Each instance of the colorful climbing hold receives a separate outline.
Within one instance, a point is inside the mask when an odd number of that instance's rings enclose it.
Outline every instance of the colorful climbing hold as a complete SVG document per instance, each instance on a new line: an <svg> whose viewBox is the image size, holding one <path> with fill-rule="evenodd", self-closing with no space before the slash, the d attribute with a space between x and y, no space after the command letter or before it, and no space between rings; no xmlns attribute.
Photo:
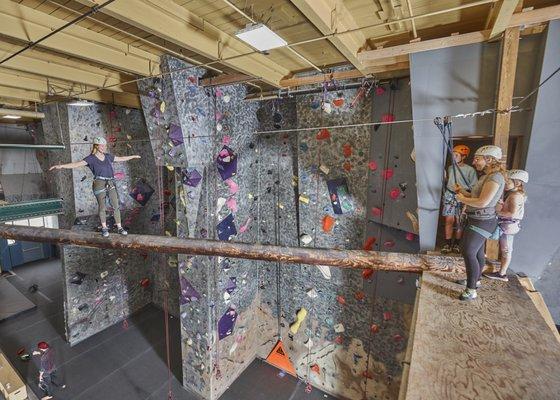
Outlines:
<svg viewBox="0 0 560 400"><path fill-rule="evenodd" d="M374 274L374 270L372 269L363 269L362 271L362 275L363 279L367 279L365 280L372 278Z"/></svg>
<svg viewBox="0 0 560 400"><path fill-rule="evenodd" d="M340 97L333 100L332 103L335 107L340 107L344 105L344 98Z"/></svg>
<svg viewBox="0 0 560 400"><path fill-rule="evenodd" d="M345 305L346 303L346 301L344 297L340 295L339 294L336 298L337 302L341 304L341 305Z"/></svg>
<svg viewBox="0 0 560 400"><path fill-rule="evenodd" d="M379 329L379 325L375 324L372 324L370 328L371 333L378 333L380 328Z"/></svg>
<svg viewBox="0 0 560 400"><path fill-rule="evenodd" d="M403 338L400 334L396 334L393 336L393 340L396 342L400 342Z"/></svg>
<svg viewBox="0 0 560 400"><path fill-rule="evenodd" d="M372 215L376 217L380 217L382 214L382 209L378 207L373 207L371 210Z"/></svg>
<svg viewBox="0 0 560 400"><path fill-rule="evenodd" d="M401 194L401 192L399 188L395 187L390 190L389 195L391 198L391 199L395 200L399 198Z"/></svg>
<svg viewBox="0 0 560 400"><path fill-rule="evenodd" d="M386 311L383 313L383 317L384 321L388 321L392 319L392 313L390 311Z"/></svg>
<svg viewBox="0 0 560 400"><path fill-rule="evenodd" d="M378 167L377 163L375 163L377 162L373 160L368 163L368 168L372 171L376 171Z"/></svg>
<svg viewBox="0 0 560 400"><path fill-rule="evenodd" d="M365 298L365 293L361 291L357 291L355 294L355 297L357 301L363 301Z"/></svg>
<svg viewBox="0 0 560 400"><path fill-rule="evenodd" d="M238 314L237 314L236 310L230 307L219 320L218 325L219 341L231 335L233 331Z"/></svg>
<svg viewBox="0 0 560 400"><path fill-rule="evenodd" d="M415 239L415 234L411 232L407 232L405 236L406 238L406 240L410 241L414 241Z"/></svg>
<svg viewBox="0 0 560 400"><path fill-rule="evenodd" d="M344 170L348 172L352 169L352 164L348 162L345 162L343 165Z"/></svg>
<svg viewBox="0 0 560 400"><path fill-rule="evenodd" d="M371 237L371 236L366 239L366 240L363 247L363 250L367 251L371 251L376 241L376 237Z"/></svg>
<svg viewBox="0 0 560 400"><path fill-rule="evenodd" d="M336 337L334 341L335 341L335 343L340 345L343 344L344 340L342 336L341 337L340 335Z"/></svg>
<svg viewBox="0 0 560 400"><path fill-rule="evenodd" d="M310 368L312 372L313 372L319 375L320 373L320 368L317 364L313 364Z"/></svg>
<svg viewBox="0 0 560 400"><path fill-rule="evenodd" d="M395 121L395 116L393 114L389 113L385 114L383 114L381 120L386 123Z"/></svg>
<svg viewBox="0 0 560 400"><path fill-rule="evenodd" d="M383 87L379 86L375 88L375 94L378 95L383 95L385 93L385 89Z"/></svg>
<svg viewBox="0 0 560 400"><path fill-rule="evenodd" d="M297 311L296 317L296 321L290 325L290 333L294 335L297 333L302 323L306 317L307 315L307 311L304 307Z"/></svg>
<svg viewBox="0 0 560 400"><path fill-rule="evenodd" d="M330 138L330 131L327 129L325 128L320 130L316 137L317 140L325 140Z"/></svg>
<svg viewBox="0 0 560 400"><path fill-rule="evenodd" d="M393 169L384 169L381 174L383 178L383 179L388 180L392 178L394 174L394 173Z"/></svg>
<svg viewBox="0 0 560 400"><path fill-rule="evenodd" d="M325 233L331 232L333 228L335 223L335 219L329 215L325 215L323 218L322 223L322 228Z"/></svg>
<svg viewBox="0 0 560 400"><path fill-rule="evenodd" d="M351 144L347 143L343 145L343 153L344 157L348 158L351 157L352 153L352 148Z"/></svg>
<svg viewBox="0 0 560 400"><path fill-rule="evenodd" d="M392 240L387 240L384 242L384 246L388 248L393 248L395 246L395 242Z"/></svg>
<svg viewBox="0 0 560 400"><path fill-rule="evenodd" d="M140 285L144 288L148 288L150 285L150 280L147 278L145 278L140 281Z"/></svg>

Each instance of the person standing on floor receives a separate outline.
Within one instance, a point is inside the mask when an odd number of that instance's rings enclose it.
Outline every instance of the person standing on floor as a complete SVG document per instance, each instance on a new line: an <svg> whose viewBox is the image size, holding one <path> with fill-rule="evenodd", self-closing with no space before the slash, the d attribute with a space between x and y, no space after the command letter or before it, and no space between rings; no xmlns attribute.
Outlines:
<svg viewBox="0 0 560 400"><path fill-rule="evenodd" d="M121 226L121 214L120 214L118 193L116 188L113 168L112 164L115 162L125 162L134 159L140 159L140 155L124 156L125 157L115 156L106 152L107 146L107 142L105 138L101 137L95 137L91 154L86 157L82 160L77 162L52 166L49 170L58 169L72 169L85 166L88 166L94 176L93 187L93 191L98 203L98 211L102 227L102 234L105 238L109 236L109 230L106 223L106 211L105 202L107 195L114 210L114 216L119 235L127 235L127 231Z"/></svg>
<svg viewBox="0 0 560 400"><path fill-rule="evenodd" d="M479 180L470 193L458 185L456 188L458 201L466 205L467 223L463 237L462 254L465 261L467 280L459 283L466 283L466 288L460 296L460 300L473 300L477 298L477 289L480 285L480 278L485 265L485 241L493 235L498 225L496 207L503 193L505 185L505 169L501 162L502 152L498 146L489 145L479 148L475 153L473 164L476 170L483 173Z"/></svg>
<svg viewBox="0 0 560 400"><path fill-rule="evenodd" d="M465 188L473 188L478 181L477 173L473 167L464 162L470 153L470 148L465 145L456 145L453 149L454 162L447 168L447 183L444 190L442 216L445 218L445 243L441 250L441 254L456 253L460 253L459 243L462 235L461 215L463 210L463 204L457 201L455 190L457 184Z"/></svg>
<svg viewBox="0 0 560 400"><path fill-rule="evenodd" d="M508 171L503 202L498 204L497 208L498 214L498 222L501 233L499 241L501 255L500 259L501 263L500 271L484 274L485 277L508 282L507 270L511 262L512 256L514 236L520 231L520 223L524 216L524 207L526 200L526 196L523 184L527 184L529 179L529 174L523 170L516 169Z"/></svg>
<svg viewBox="0 0 560 400"><path fill-rule="evenodd" d="M45 395L40 400L47 400L52 399L53 390L53 386L62 386L57 382L57 371L55 363L55 357L54 350L45 342L43 341L38 343L38 351L34 351L32 355L40 356L39 375L39 386Z"/></svg>

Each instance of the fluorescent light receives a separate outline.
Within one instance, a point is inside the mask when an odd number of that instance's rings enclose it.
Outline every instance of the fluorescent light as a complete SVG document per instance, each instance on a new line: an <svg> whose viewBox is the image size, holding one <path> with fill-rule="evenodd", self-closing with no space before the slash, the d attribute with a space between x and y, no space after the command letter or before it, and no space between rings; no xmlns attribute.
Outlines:
<svg viewBox="0 0 560 400"><path fill-rule="evenodd" d="M264 51L280 47L286 46L287 42L263 24L256 24L250 25L244 29L236 33L237 37L251 46L260 51Z"/></svg>
<svg viewBox="0 0 560 400"><path fill-rule="evenodd" d="M84 100L75 100L73 101L68 103L68 105L75 106L84 107L89 106L93 106L94 104L95 103Z"/></svg>
<svg viewBox="0 0 560 400"><path fill-rule="evenodd" d="M23 117L16 115L4 115L3 118L6 119L11 119L15 120L20 119Z"/></svg>

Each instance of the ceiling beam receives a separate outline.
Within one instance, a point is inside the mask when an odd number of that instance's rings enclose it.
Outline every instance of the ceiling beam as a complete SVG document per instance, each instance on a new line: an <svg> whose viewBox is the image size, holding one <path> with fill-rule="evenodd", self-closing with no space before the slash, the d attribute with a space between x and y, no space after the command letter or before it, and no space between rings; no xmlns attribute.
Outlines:
<svg viewBox="0 0 560 400"><path fill-rule="evenodd" d="M46 98L46 93L42 93L34 91L17 88L10 87L6 86L0 86L0 97L5 98L31 102L43 102Z"/></svg>
<svg viewBox="0 0 560 400"><path fill-rule="evenodd" d="M290 0L311 22L323 35L329 35L335 33L335 31L341 32L346 30L359 28L354 19L342 1L324 0ZM359 70L365 70L357 55L360 49L366 45L366 38L361 31L357 31L347 34L330 37L329 41L343 54L345 58Z"/></svg>
<svg viewBox="0 0 560 400"><path fill-rule="evenodd" d="M42 52L35 50L28 50L25 52L1 65L3 67L18 71L35 74L46 77L75 83L97 88L111 86L108 90L120 92L124 91L133 92L138 90L136 84L127 84L116 86L112 86L133 78L127 75L123 75L115 72L92 66L81 61L75 61L53 54ZM22 46L14 46L10 44L0 42L0 57L3 58L20 49Z"/></svg>
<svg viewBox="0 0 560 400"><path fill-rule="evenodd" d="M0 97L0 105L5 106L20 108L33 108L34 104L24 100L20 100Z"/></svg>
<svg viewBox="0 0 560 400"><path fill-rule="evenodd" d="M399 45L360 52L357 57L367 66L369 62L385 58L444 48L476 43L485 42L490 38L491 30L485 30L440 38ZM518 13L514 14L508 25L509 28L543 22L560 18L560 6L550 6L542 9Z"/></svg>
<svg viewBox="0 0 560 400"><path fill-rule="evenodd" d="M208 78L200 79L199 84L201 86L215 86L246 82L254 79L256 79L248 75L242 74L224 74L217 76Z"/></svg>
<svg viewBox="0 0 560 400"><path fill-rule="evenodd" d="M66 54L111 67L121 71L146 76L159 73L159 57L150 53L128 45L125 43L77 25L73 25L40 43L40 47ZM20 40L26 43L37 40L63 25L67 22L47 14L11 1L0 1L0 33L10 38ZM130 1L125 2L128 6Z"/></svg>
<svg viewBox="0 0 560 400"><path fill-rule="evenodd" d="M491 29L490 38L494 38L503 33L508 26L516 8L520 0L500 0L496 6L497 8L496 17L494 21L493 25Z"/></svg>
<svg viewBox="0 0 560 400"><path fill-rule="evenodd" d="M254 76L274 86L279 86L279 82L284 76L288 75L290 71L274 62L261 53L227 60L229 58L252 52L252 48L236 38L220 30L171 0L128 0L114 2L102 9L101 12L148 32L178 46L197 53L212 60L225 59L220 63L236 70L241 73ZM97 3L90 0L76 0L80 3L91 7Z"/></svg>

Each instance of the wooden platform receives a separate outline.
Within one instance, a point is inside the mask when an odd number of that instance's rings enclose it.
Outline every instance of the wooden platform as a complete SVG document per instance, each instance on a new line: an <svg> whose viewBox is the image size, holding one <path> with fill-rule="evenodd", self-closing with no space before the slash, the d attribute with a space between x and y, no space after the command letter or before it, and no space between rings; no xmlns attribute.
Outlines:
<svg viewBox="0 0 560 400"><path fill-rule="evenodd" d="M401 398L409 400L445 400L492 399L560 400L560 344L517 278L513 278L507 283L483 279L483 288L479 290L479 298L473 302L462 302L457 299L462 287L432 273L424 273L418 300L418 305L407 382L403 382L406 390L401 393Z"/></svg>

